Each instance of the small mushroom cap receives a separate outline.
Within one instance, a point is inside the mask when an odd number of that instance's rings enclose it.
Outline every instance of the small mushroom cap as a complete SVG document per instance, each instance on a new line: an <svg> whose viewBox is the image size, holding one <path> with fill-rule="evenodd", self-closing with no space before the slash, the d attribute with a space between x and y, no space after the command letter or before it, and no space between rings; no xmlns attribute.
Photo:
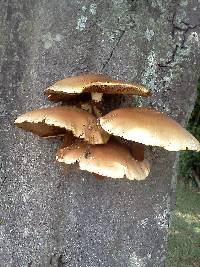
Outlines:
<svg viewBox="0 0 200 267"><path fill-rule="evenodd" d="M74 139L74 142L70 145L64 148L62 148L57 151L56 158L59 162L62 162L66 164L71 164L76 163L79 159L80 158L86 153L87 145L86 143L82 142L79 140Z"/></svg>
<svg viewBox="0 0 200 267"><path fill-rule="evenodd" d="M128 150L116 143L110 142L106 144L102 145L96 145L90 146L80 142L59 150L56 157L59 162L63 162L67 164L78 162L81 170L85 170L97 174L113 178L122 178L126 177L131 180L141 180L145 179L148 175L150 171L150 166L147 160L142 161L138 161L133 158Z"/></svg>
<svg viewBox="0 0 200 267"><path fill-rule="evenodd" d="M62 80L58 81L54 84L46 89L44 92L48 97L49 99L54 101L58 101L66 99L70 95L74 95L88 92L91 93L98 92L96 93L115 94L130 94L142 96L150 96L151 94L149 90L143 86L138 84L124 82L119 80L115 80L108 76L99 74L88 74L84 75L69 77Z"/></svg>
<svg viewBox="0 0 200 267"><path fill-rule="evenodd" d="M44 109L35 110L24 114L18 117L15 122L16 126L25 130L30 131L42 137L50 137L60 135L64 135L67 131L71 131L77 137L85 139L88 143L95 144L100 144L105 143L109 140L109 135L98 125L97 120L93 115L81 109L75 107L65 106L59 106L61 107L42 108Z"/></svg>
<svg viewBox="0 0 200 267"><path fill-rule="evenodd" d="M125 139L135 141L147 145L164 147L167 150L172 151L187 150L185 149L200 151L200 144L196 138L187 131L178 123L166 115L155 110L147 108L141 108L129 108L117 109L110 112L103 117L100 118L100 123L103 129L109 133L118 136L122 137Z"/></svg>

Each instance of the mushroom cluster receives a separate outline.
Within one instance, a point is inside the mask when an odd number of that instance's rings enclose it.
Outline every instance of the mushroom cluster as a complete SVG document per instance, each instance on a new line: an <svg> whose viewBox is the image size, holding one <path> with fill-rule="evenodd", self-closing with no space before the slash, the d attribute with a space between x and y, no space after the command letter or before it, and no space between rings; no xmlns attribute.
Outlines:
<svg viewBox="0 0 200 267"><path fill-rule="evenodd" d="M89 74L72 77L69 77L57 82L44 91L50 101L57 101L70 102L71 105L65 105L35 110L24 114L18 117L15 121L16 126L45 138L63 136L63 144L56 154L57 161L66 164L74 164L82 170L86 170L100 177L105 176L113 178L126 178L130 180L144 180L148 175L150 171L150 164L144 157L144 145L159 146L171 151L188 150L200 151L200 144L197 139L188 132L178 123L164 114L153 109L140 107L115 109L103 116L99 103L103 103L103 94L122 94L135 95L147 97L151 95L150 91L141 85L115 80L108 76L97 74ZM79 97L84 95L88 102L85 102ZM91 93L91 100L88 99Z"/></svg>

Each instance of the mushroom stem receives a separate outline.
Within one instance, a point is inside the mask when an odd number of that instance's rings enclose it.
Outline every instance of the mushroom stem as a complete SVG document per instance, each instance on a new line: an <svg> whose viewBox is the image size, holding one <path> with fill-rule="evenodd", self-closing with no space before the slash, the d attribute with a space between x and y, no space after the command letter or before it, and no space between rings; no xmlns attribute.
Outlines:
<svg viewBox="0 0 200 267"><path fill-rule="evenodd" d="M112 140L115 142L119 143L120 145L128 150L130 150L129 151L134 159L138 161L143 161L144 159L144 153L145 145L136 142L123 139L121 137L113 136L112 135Z"/></svg>
<svg viewBox="0 0 200 267"><path fill-rule="evenodd" d="M73 135L72 132L68 131L68 133L67 131L64 137L63 142L61 149L62 148L64 148L69 146L73 144L75 141L76 140Z"/></svg>
<svg viewBox="0 0 200 267"><path fill-rule="evenodd" d="M102 103L97 103L91 102L93 103L83 103L80 105L81 109L85 110L91 114L92 114L96 117L98 118L103 116L102 115L101 109L98 108L97 105Z"/></svg>
<svg viewBox="0 0 200 267"><path fill-rule="evenodd" d="M81 104L81 109L88 111L91 115L92 113L92 106L88 103L85 103Z"/></svg>
<svg viewBox="0 0 200 267"><path fill-rule="evenodd" d="M102 117L102 113L100 109L95 105L93 105L93 114L98 118Z"/></svg>
<svg viewBox="0 0 200 267"><path fill-rule="evenodd" d="M92 92L91 95L92 100L96 102L98 102L102 101L103 93Z"/></svg>
<svg viewBox="0 0 200 267"><path fill-rule="evenodd" d="M140 143L135 142L131 142L130 144L129 142L130 151L132 155L135 159L139 161L143 161L144 159L144 145Z"/></svg>

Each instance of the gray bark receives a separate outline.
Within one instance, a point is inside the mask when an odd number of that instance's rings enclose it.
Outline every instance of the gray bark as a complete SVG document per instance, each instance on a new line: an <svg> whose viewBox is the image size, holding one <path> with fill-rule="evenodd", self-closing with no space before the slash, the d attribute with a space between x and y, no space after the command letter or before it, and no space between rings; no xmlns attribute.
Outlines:
<svg viewBox="0 0 200 267"><path fill-rule="evenodd" d="M0 266L43 266L77 266L90 267L103 266L130 267L163 266L166 254L166 244L170 213L174 201L175 180L177 171L176 162L176 153L156 148L147 148L146 155L152 165L151 174L145 181L139 182L135 181L107 179L99 181L89 173L77 171L65 172L61 166L55 164L55 152L60 144L59 140L44 140L15 128L12 123L18 115L33 109L51 105L43 95L43 89L53 82L64 77L88 72L109 74L116 78L143 83L152 90L153 96L149 99L129 97L120 97L108 98L105 103L109 109L120 106L148 105L165 112L184 125L193 107L196 94L195 89L200 69L200 47L199 43L200 33L200 2L196 0L169 0L113 1L101 0L96 1L66 0L25 0L2 0L1 4L0 51L1 81L0 111L1 125L1 198L2 212L0 224L1 236Z"/></svg>

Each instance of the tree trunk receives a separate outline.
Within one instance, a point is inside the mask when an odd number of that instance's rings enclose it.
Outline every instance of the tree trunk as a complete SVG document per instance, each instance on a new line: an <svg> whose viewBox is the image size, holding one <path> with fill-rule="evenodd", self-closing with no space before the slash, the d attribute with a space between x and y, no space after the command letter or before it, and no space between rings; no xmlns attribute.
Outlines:
<svg viewBox="0 0 200 267"><path fill-rule="evenodd" d="M61 166L55 164L55 151L61 144L58 139L41 139L14 127L13 122L18 115L30 110L51 104L43 94L44 89L58 79L82 73L104 73L116 78L143 83L152 90L153 95L149 99L138 97L106 97L105 104L108 110L121 106L148 105L165 112L184 125L192 110L196 94L196 84L200 69L200 47L198 41L200 37L200 1L175 0L143 0L139 1L99 0L95 1L85 0L19 0L1 1L0 54L1 77L0 116L2 121L1 158L1 184L2 193L1 240L0 265L4 267L38 266L95 267L101 266L112 267L139 266L163 266L166 254L166 242L171 208L174 203L176 172L176 153L156 148L146 148L146 156L151 162L151 175L144 181L129 181L125 179L116 180L107 178L99 181L91 174L74 170L65 174Z"/></svg>

